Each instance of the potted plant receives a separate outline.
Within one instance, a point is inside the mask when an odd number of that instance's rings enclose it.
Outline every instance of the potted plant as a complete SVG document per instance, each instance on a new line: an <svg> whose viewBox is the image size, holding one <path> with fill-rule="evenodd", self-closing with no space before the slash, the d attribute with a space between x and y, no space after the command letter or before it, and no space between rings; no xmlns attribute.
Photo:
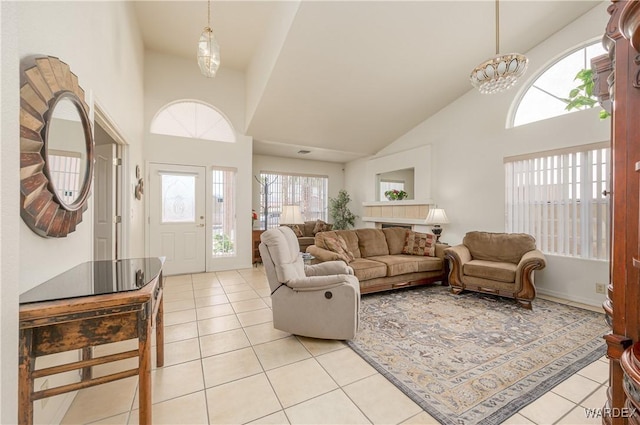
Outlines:
<svg viewBox="0 0 640 425"><path fill-rule="evenodd" d="M406 198L408 193L403 190L392 189L394 190L389 190L385 191L384 195L389 201L398 200L402 200Z"/></svg>
<svg viewBox="0 0 640 425"><path fill-rule="evenodd" d="M346 190L343 189L339 191L337 198L329 198L329 212L333 221L333 230L346 230L354 226L357 216L352 213L346 205L350 202L350 198Z"/></svg>
<svg viewBox="0 0 640 425"><path fill-rule="evenodd" d="M578 86L572 89L569 94L568 98L562 100L568 105L564 108L568 111L575 109L584 109L593 107L599 102L593 93L594 89L593 71L589 68L589 69L581 69L573 80L579 82ZM600 119L605 119L611 115L604 109L600 111Z"/></svg>

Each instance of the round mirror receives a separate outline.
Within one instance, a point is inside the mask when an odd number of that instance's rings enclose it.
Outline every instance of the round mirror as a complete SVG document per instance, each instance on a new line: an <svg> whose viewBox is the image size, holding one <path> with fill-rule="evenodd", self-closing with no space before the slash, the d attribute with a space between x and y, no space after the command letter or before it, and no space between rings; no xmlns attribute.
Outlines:
<svg viewBox="0 0 640 425"><path fill-rule="evenodd" d="M59 95L50 109L50 117L46 124L45 147L45 158L46 170L52 192L58 199L63 207L70 211L78 209L86 197L89 186L85 183L91 178L89 174L88 157L89 148L86 143L92 140L86 133L88 126L86 115L75 95L67 92Z"/></svg>
<svg viewBox="0 0 640 425"><path fill-rule="evenodd" d="M76 226L82 222L82 215L86 209L92 181L93 169L93 137L88 115L89 108L84 99L84 90L79 86L77 76L71 72L67 64L54 57L24 58L20 94L20 175L21 215L26 224L37 234L44 237L64 237L76 230Z"/></svg>

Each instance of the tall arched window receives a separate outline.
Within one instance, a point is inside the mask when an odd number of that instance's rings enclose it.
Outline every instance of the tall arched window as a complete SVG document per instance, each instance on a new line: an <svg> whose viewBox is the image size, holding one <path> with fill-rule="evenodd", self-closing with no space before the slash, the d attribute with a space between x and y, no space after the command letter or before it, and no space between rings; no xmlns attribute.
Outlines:
<svg viewBox="0 0 640 425"><path fill-rule="evenodd" d="M211 106L201 102L193 100L188 100L184 101L177 101L167 105L160 110L152 120L150 129L151 133L156 134L175 136L216 141L221 142L235 143L235 134L229 122L221 113Z"/></svg>
<svg viewBox="0 0 640 425"><path fill-rule="evenodd" d="M513 127L562 115L572 112L565 109L567 105L566 99L569 95L570 91L579 84L574 78L580 70L590 68L590 59L606 53L600 41L590 44L579 48L563 56L546 68L528 88L517 104L512 123Z"/></svg>

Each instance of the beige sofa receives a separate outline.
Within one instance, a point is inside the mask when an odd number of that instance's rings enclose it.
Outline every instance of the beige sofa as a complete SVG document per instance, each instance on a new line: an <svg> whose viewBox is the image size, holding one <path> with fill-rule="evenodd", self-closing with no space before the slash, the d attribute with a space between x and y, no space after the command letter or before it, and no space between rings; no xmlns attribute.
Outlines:
<svg viewBox="0 0 640 425"><path fill-rule="evenodd" d="M321 220L314 220L312 221L305 221L304 224L296 225L284 225L291 228L296 236L299 244L299 250L304 253L309 246L314 244L315 234L317 233L317 229L323 229L324 232L332 229L332 224L329 224Z"/></svg>
<svg viewBox="0 0 640 425"><path fill-rule="evenodd" d="M487 293L513 298L523 307L531 309L531 302L535 298L534 271L542 269L546 266L544 254L536 248L535 240L531 235L520 233L494 233L473 231L466 234L461 245L454 246L445 250L445 255L451 261L449 281L453 292L458 294L465 290Z"/></svg>
<svg viewBox="0 0 640 425"><path fill-rule="evenodd" d="M448 264L444 256L444 250L448 245L435 244L435 256L411 255L401 254L405 245L408 230L403 228L387 228L385 229L363 229L320 232L315 235L315 243L307 248L307 252L313 255L320 262L337 260L341 259L341 255L328 249L326 242L327 238L333 238L342 237L346 243L348 250L355 258L349 263L359 281L361 293L368 293L437 282L447 285Z"/></svg>

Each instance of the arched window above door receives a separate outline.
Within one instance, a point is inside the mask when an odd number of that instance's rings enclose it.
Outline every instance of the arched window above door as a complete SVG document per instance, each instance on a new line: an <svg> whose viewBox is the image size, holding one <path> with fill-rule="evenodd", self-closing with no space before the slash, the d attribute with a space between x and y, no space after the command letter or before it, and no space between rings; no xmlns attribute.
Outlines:
<svg viewBox="0 0 640 425"><path fill-rule="evenodd" d="M191 100L183 100L171 103L160 109L156 114L151 123L150 132L154 134L166 135L231 143L235 143L235 133L228 120L217 110L213 107L202 102Z"/></svg>

